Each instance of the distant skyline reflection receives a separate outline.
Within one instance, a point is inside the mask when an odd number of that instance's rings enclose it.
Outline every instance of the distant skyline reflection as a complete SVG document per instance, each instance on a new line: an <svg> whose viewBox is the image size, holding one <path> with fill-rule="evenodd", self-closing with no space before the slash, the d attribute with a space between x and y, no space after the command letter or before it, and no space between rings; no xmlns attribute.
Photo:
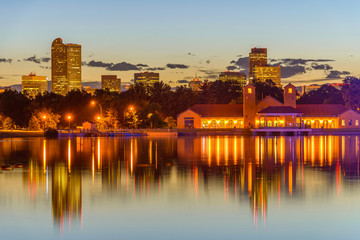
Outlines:
<svg viewBox="0 0 360 240"><path fill-rule="evenodd" d="M4 239L22 239L29 236L37 239L62 238L79 238L93 239L116 234L124 238L177 239L206 237L210 239L251 237L284 238L292 232L295 239L326 236L333 238L352 236L357 232L360 194L359 173L359 136L265 137L222 136L206 136L202 137L158 138L65 138L56 140L39 138L27 139L0 139L0 186L0 200L1 204L0 229Z"/></svg>

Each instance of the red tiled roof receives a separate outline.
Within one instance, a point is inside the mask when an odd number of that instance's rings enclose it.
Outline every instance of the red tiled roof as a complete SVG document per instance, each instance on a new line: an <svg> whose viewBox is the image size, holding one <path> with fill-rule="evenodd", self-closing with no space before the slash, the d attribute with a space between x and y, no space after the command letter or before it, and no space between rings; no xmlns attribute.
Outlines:
<svg viewBox="0 0 360 240"><path fill-rule="evenodd" d="M299 110L295 108L288 106L276 106L272 107L268 107L258 112L258 113L277 114L275 113L284 114L302 114L302 111Z"/></svg>
<svg viewBox="0 0 360 240"><path fill-rule="evenodd" d="M197 113L203 117L243 117L243 105L241 104L197 104L189 108L189 109Z"/></svg>
<svg viewBox="0 0 360 240"><path fill-rule="evenodd" d="M296 108L304 113L304 117L315 116L337 116L342 113L348 110L350 110L344 106L340 104L298 104Z"/></svg>

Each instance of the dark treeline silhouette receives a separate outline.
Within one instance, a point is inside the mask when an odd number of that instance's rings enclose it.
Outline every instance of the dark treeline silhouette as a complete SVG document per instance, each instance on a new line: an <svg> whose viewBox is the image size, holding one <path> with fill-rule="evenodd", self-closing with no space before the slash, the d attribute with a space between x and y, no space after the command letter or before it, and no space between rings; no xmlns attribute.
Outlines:
<svg viewBox="0 0 360 240"><path fill-rule="evenodd" d="M84 91L72 91L63 96L48 92L33 99L29 99L23 94L16 91L7 90L0 94L0 128L4 126L6 118L7 125L11 126L11 121L18 127L25 128L36 125L41 126L41 117L42 111L58 120L58 127L67 127L69 122L67 116L71 116L71 126L75 127L86 121L95 121L100 114L100 105L102 109L102 117L106 128L151 128L174 127L177 115L195 104L231 104L242 103L242 88L237 82L231 81L226 82L218 81L211 82L205 81L199 92L183 86L178 87L175 91L171 91L171 87L163 82L158 82L151 86L146 86L137 84L132 86L126 91L119 93L115 93L97 89L94 96ZM340 103L357 110L360 105L360 80L353 77L346 77L341 91L329 85L324 85L320 89L304 94L297 103L306 104ZM270 81L263 82L254 82L256 89L256 97L258 101L265 97L271 96L283 102L283 90ZM90 103L96 100L96 104Z"/></svg>

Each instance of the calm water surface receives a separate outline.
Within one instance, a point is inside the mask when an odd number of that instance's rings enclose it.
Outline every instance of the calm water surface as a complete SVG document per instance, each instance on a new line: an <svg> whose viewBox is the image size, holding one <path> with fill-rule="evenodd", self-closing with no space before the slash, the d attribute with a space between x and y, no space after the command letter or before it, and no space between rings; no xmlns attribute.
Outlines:
<svg viewBox="0 0 360 240"><path fill-rule="evenodd" d="M356 239L360 229L360 185L359 136L281 137L242 137L212 136L207 137L151 138L78 138L53 140L37 139L4 139L0 141L0 239L206 239Z"/></svg>

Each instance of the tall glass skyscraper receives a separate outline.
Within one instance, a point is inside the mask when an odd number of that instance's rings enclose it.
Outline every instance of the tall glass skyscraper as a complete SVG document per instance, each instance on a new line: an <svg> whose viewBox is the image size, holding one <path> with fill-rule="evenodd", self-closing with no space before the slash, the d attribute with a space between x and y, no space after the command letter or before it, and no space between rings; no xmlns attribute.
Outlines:
<svg viewBox="0 0 360 240"><path fill-rule="evenodd" d="M66 95L69 91L76 90L81 90L81 45L75 44L63 44L62 38L58 38L53 41L52 45L51 54L52 79L51 80L52 92L62 95Z"/></svg>

